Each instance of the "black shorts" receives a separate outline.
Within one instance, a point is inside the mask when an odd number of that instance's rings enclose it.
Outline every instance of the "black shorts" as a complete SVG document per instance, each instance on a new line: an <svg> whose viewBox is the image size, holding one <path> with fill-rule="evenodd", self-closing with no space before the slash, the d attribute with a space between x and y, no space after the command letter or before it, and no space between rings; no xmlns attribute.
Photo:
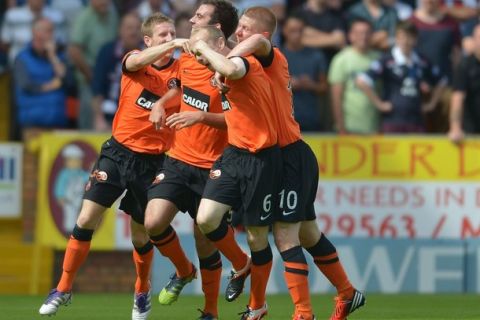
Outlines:
<svg viewBox="0 0 480 320"><path fill-rule="evenodd" d="M234 214L243 214L242 223L246 226L267 226L273 224L273 214L278 208L278 191L280 183L282 163L280 149L276 146L264 149L256 153L251 153L245 150L230 146L225 149L221 157L215 162L210 173L203 195L204 198L216 201L231 206L235 212Z"/></svg>
<svg viewBox="0 0 480 320"><path fill-rule="evenodd" d="M114 202L127 190L125 197L121 201L120 208L130 215L135 222L142 224L144 223L144 214L147 203L147 189L151 185L155 178L155 173L162 168L165 156L163 154L157 155L142 154L132 151L119 143L114 138L110 138L103 145L99 156L92 170L89 180L85 189L84 198L92 201L104 207L111 207Z"/></svg>
<svg viewBox="0 0 480 320"><path fill-rule="evenodd" d="M303 221L316 219L314 204L318 187L319 172L317 158L311 149L302 139L296 142L282 148L281 151L283 163L282 186L279 192L279 203L280 209L275 214L275 221L295 223Z"/></svg>
<svg viewBox="0 0 480 320"><path fill-rule="evenodd" d="M164 162L163 168L157 173L155 182L151 186L148 191L148 200L157 199L165 199L170 201L175 204L180 211L189 213L191 217L195 220L198 208L209 174L209 169L197 167L176 159L167 156Z"/></svg>

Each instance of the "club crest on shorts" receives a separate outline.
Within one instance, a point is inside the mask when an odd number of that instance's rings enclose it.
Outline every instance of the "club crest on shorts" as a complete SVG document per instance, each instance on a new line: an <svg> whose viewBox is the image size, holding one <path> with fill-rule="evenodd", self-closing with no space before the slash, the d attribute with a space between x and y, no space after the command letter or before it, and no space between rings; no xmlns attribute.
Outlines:
<svg viewBox="0 0 480 320"><path fill-rule="evenodd" d="M221 170L217 169L215 170L210 170L209 178L212 179L218 179L221 175Z"/></svg>
<svg viewBox="0 0 480 320"><path fill-rule="evenodd" d="M159 184L165 177L165 174L163 173L161 173L157 175L154 180L152 184L157 185L155 184Z"/></svg>
<svg viewBox="0 0 480 320"><path fill-rule="evenodd" d="M106 181L108 178L108 174L104 171L95 170L93 173L94 176L97 181L100 182Z"/></svg>

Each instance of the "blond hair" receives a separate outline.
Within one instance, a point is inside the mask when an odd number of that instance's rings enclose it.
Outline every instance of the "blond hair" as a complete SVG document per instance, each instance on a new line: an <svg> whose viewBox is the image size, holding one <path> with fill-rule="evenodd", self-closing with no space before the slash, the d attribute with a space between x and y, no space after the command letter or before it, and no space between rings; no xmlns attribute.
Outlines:
<svg viewBox="0 0 480 320"><path fill-rule="evenodd" d="M159 12L152 14L146 18L142 24L141 29L143 35L146 36L152 37L153 35L153 29L156 25L167 22L168 23L174 24L174 20L169 17Z"/></svg>
<svg viewBox="0 0 480 320"><path fill-rule="evenodd" d="M243 15L254 20L257 25L261 27L261 32L268 32L272 36L276 30L277 24L277 20L275 14L269 8L259 6L249 7L251 8L246 9Z"/></svg>

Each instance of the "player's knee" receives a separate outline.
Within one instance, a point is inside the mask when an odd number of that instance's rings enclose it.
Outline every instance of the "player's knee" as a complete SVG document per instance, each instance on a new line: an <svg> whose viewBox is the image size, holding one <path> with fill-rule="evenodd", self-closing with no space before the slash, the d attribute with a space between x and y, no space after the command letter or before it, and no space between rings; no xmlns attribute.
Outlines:
<svg viewBox="0 0 480 320"><path fill-rule="evenodd" d="M76 223L80 228L87 229L95 230L101 219L106 208L92 201L88 200L83 200L82 208L77 219Z"/></svg>
<svg viewBox="0 0 480 320"><path fill-rule="evenodd" d="M278 222L274 224L273 231L274 238L275 244L280 252L284 251L289 249L300 245L299 232L300 227L298 223L288 223Z"/></svg>
<svg viewBox="0 0 480 320"><path fill-rule="evenodd" d="M268 238L268 227L248 227L247 230L247 241L252 252L253 251L259 251L264 249L269 245Z"/></svg>

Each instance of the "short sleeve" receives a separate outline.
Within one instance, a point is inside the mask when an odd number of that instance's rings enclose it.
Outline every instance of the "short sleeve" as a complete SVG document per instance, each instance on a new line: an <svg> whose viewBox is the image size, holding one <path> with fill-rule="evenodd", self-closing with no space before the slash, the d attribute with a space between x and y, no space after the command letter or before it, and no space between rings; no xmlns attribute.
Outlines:
<svg viewBox="0 0 480 320"><path fill-rule="evenodd" d="M348 76L345 71L344 69L343 54L342 56L341 53L334 57L330 66L328 77L328 82L332 84L343 83L347 81Z"/></svg>

